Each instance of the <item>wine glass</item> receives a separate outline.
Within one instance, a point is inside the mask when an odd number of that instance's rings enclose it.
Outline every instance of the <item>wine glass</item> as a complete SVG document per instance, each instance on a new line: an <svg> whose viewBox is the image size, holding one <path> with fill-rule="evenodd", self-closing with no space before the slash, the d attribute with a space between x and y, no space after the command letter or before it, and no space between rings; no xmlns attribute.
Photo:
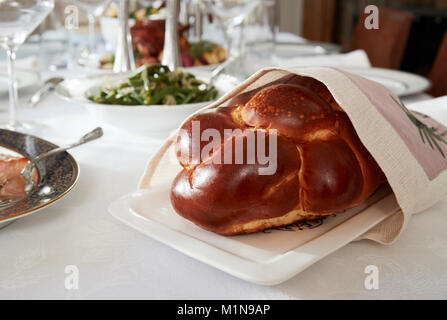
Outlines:
<svg viewBox="0 0 447 320"><path fill-rule="evenodd" d="M157 8L162 7L160 6L164 3L163 2L162 0L137 0L138 3L145 8L147 8L151 6Z"/></svg>
<svg viewBox="0 0 447 320"><path fill-rule="evenodd" d="M273 57L276 50L276 36L278 31L277 20L277 11L276 0L262 0L261 5L253 11L247 18L244 23L244 51L242 67L243 66L245 76L249 76L261 68L274 65Z"/></svg>
<svg viewBox="0 0 447 320"><path fill-rule="evenodd" d="M71 0L76 5L82 10L87 13L89 28L89 41L88 50L83 53L83 58L87 58L87 61L81 63L84 64L94 64L98 57L98 53L95 28L98 18L103 14L105 10L110 4L111 0Z"/></svg>
<svg viewBox="0 0 447 320"><path fill-rule="evenodd" d="M1 126L9 129L19 131L25 131L28 129L25 123L18 123L16 110L18 94L17 93L17 85L15 77L15 62L16 52L18 48L26 39L48 15L52 10L54 6L54 0L2 0L0 3L0 47L4 48L7 52L7 63L9 82L9 121Z"/></svg>
<svg viewBox="0 0 447 320"><path fill-rule="evenodd" d="M217 20L223 29L226 42L226 48L228 55L232 55L233 48L232 46L234 29L242 25L246 17L259 5L260 1L258 0L204 0L207 9ZM241 32L240 36L242 36L242 28ZM242 39L238 40L242 42Z"/></svg>

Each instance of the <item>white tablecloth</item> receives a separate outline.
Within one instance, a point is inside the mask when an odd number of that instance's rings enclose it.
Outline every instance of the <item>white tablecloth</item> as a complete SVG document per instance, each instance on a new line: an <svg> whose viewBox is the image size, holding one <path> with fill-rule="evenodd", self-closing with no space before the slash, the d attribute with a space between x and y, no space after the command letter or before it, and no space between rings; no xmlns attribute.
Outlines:
<svg viewBox="0 0 447 320"><path fill-rule="evenodd" d="M70 151L80 164L81 172L78 184L66 197L38 213L19 220L0 231L0 299L27 298L91 299L96 298L241 299L409 298L447 298L447 197L433 208L413 218L404 234L396 243L388 247L365 241L352 243L337 251L287 282L273 287L264 287L244 282L186 256L120 223L108 213L107 208L111 202L121 196L134 191L148 159L160 144L160 140L137 137L106 128L104 138ZM22 107L20 117L47 125L39 134L44 138L58 144L68 143L98 125L81 107L64 102L53 94L35 109ZM366 275L364 271L367 265L376 265L379 269L379 290L366 290L364 284ZM79 270L79 290L67 290L64 285L67 274L64 272L67 265L75 265ZM1 95L0 110L7 110L7 95ZM73 71L58 72L66 78L80 73ZM425 94L409 98L413 100L427 99ZM29 91L20 93L22 97L29 96ZM7 115L4 111L0 116L3 120Z"/></svg>

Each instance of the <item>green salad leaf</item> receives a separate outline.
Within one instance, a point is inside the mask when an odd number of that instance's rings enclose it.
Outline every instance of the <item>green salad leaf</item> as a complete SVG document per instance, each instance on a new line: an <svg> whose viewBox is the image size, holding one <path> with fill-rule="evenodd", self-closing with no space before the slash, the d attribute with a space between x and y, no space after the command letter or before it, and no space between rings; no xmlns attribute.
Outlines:
<svg viewBox="0 0 447 320"><path fill-rule="evenodd" d="M173 105L204 102L214 100L217 96L218 92L214 86L208 87L206 83L198 79L193 75L181 69L170 71L167 66L159 65L144 65L137 69L134 75L115 85L108 85L102 86L97 94L88 97L91 101L101 104L126 105Z"/></svg>
<svg viewBox="0 0 447 320"><path fill-rule="evenodd" d="M134 11L131 14L130 12L129 18L132 19L138 20L144 17L147 17L153 14L155 14L159 12L159 10L151 6L147 7L149 8L145 8Z"/></svg>
<svg viewBox="0 0 447 320"><path fill-rule="evenodd" d="M190 46L189 53L194 59L198 59L206 52L211 52L216 48L216 44L213 43L205 40L194 43L193 42Z"/></svg>

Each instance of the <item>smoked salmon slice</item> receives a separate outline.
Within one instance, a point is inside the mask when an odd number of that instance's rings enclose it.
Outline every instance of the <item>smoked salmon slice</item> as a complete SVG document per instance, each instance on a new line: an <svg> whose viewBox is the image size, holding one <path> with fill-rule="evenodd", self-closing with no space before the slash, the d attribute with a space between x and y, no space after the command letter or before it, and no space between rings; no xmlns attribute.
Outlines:
<svg viewBox="0 0 447 320"><path fill-rule="evenodd" d="M28 163L28 159L24 157L18 157L4 154L0 154L0 200L4 200L9 199L14 200L20 198L26 194L25 189L25 184L24 180L20 177L20 173L24 166ZM38 180L37 170L34 169L32 173L32 178L36 184Z"/></svg>

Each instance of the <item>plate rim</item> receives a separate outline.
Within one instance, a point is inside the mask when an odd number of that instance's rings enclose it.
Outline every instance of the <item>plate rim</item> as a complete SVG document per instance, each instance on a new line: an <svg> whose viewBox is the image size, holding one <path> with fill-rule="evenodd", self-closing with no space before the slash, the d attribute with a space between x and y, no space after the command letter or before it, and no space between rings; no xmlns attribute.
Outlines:
<svg viewBox="0 0 447 320"><path fill-rule="evenodd" d="M421 89L416 90L410 86L409 87L405 81L404 84L409 88L403 93L399 96L407 96L417 94L422 94L432 86L432 82L426 77L413 73L407 71L385 68L370 66L372 67L338 67L343 71L349 72L354 74L356 73L350 71L365 71L380 72L384 72L390 74L397 74L404 75L409 78L416 80L421 81ZM422 86L422 82L425 82L424 86ZM356 75L363 76L360 74L356 74ZM392 80L396 80L398 79L390 79ZM400 80L399 81L404 82Z"/></svg>
<svg viewBox="0 0 447 320"><path fill-rule="evenodd" d="M80 176L80 166L74 158L69 152L65 151L67 157L70 162L75 170L74 178L70 182L69 187L65 190L61 194L54 198L49 201L32 208L23 211L17 214L13 215L3 218L0 217L0 225L4 223L18 219L29 215L37 212L46 207L51 205L63 197L67 194L74 188L78 181ZM29 134L13 131L6 129L0 129L0 131L6 131L34 138L42 141L55 148L57 148L57 145L45 139ZM21 155L25 157L19 150L11 148L2 144L0 141L0 146L9 150L16 152Z"/></svg>
<svg viewBox="0 0 447 320"><path fill-rule="evenodd" d="M316 238L295 249L289 251L264 263L248 260L216 247L208 243L176 230L170 229L165 225L138 215L132 211L130 204L132 198L138 191L126 195L112 202L108 208L109 213L119 221L151 238L192 258L240 279L260 285L268 286L277 285L290 279L318 261L356 239L371 228L396 212L383 212L374 209L378 205L384 206L392 202L397 205L394 194L390 194L379 201ZM333 236L334 233L340 234L340 229L345 237ZM325 243L326 247L321 245L321 243ZM313 251L314 255L308 253Z"/></svg>

